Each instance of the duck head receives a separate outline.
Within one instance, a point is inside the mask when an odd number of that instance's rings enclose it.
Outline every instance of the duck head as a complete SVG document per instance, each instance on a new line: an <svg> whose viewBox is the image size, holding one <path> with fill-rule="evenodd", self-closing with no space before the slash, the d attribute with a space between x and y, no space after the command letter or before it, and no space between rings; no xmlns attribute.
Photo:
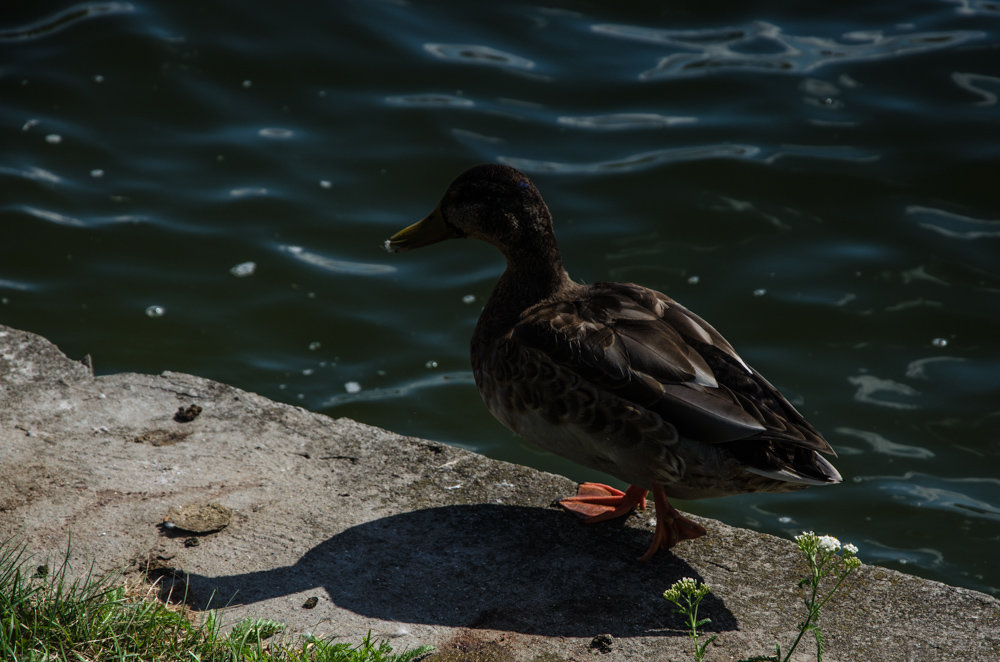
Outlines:
<svg viewBox="0 0 1000 662"><path fill-rule="evenodd" d="M551 214L541 195L526 175L515 168L503 165L483 164L467 170L453 181L435 209L424 219L396 233L384 243L388 252L403 252L440 242L446 239L464 237L483 240L499 248L510 261L512 254L533 255L540 253L556 253Z"/></svg>

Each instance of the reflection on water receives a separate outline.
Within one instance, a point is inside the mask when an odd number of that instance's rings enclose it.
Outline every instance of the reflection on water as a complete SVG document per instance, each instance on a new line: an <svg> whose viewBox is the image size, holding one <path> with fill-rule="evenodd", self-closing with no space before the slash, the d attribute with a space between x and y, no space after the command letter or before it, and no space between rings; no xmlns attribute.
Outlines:
<svg viewBox="0 0 1000 662"><path fill-rule="evenodd" d="M303 262L331 272L359 275L371 275L392 273L396 271L395 267L385 264L356 262L332 258L312 251L307 250L300 246L281 245L276 247L281 251Z"/></svg>
<svg viewBox="0 0 1000 662"><path fill-rule="evenodd" d="M1000 218L987 220L972 218L948 211L913 205L906 208L905 213L922 220L918 221L919 226L927 229L949 238L966 240L993 239L1000 238Z"/></svg>
<svg viewBox="0 0 1000 662"><path fill-rule="evenodd" d="M921 459L928 459L935 456L934 452L925 448L892 442L876 432L863 430L859 430L847 427L838 427L833 430L839 434L857 438L869 444L873 452L899 457Z"/></svg>
<svg viewBox="0 0 1000 662"><path fill-rule="evenodd" d="M475 104L472 100L450 95L436 94L412 94L386 97L386 102L391 105L410 107L439 107L462 108L472 108Z"/></svg>
<svg viewBox="0 0 1000 662"><path fill-rule="evenodd" d="M915 409L919 406L915 403L903 401L906 398L913 398L920 395L919 391L905 384L889 379L880 378L873 375L860 375L851 377L847 380L857 388L854 398L859 402L888 408L905 409Z"/></svg>
<svg viewBox="0 0 1000 662"><path fill-rule="evenodd" d="M927 368L936 364L955 362L964 363L966 359L959 357L942 356L938 357L931 357L915 360L909 363L906 370L906 377L913 379L930 379ZM936 346L943 347L947 346L947 340L940 338L936 338L931 342Z"/></svg>
<svg viewBox="0 0 1000 662"><path fill-rule="evenodd" d="M567 267L581 281L630 280L667 292L710 320L820 428L839 451L845 485L790 495L751 495L683 504L691 511L788 537L808 528L858 543L863 559L1000 594L1000 570L992 557L1000 534L1000 330L997 174L1000 12L990 0L829 7L821 18L782 3L705 9L599 3L509 4L351 1L288 9L268 3L250 12L233 1L150 2L9 3L0 14L0 191L0 322L48 335L72 357L92 356L97 372L178 370L196 373L322 412L429 437L584 480L601 477L521 443L488 415L472 383L467 346L479 312L504 264L494 249L471 242L450 242L404 258L383 253L383 239L431 210L449 181L474 161L507 162L530 172L551 206Z"/></svg>
<svg viewBox="0 0 1000 662"><path fill-rule="evenodd" d="M562 116L557 119L558 123L568 127L609 131L660 128L697 122L697 118L691 117L670 116L653 113L610 113L610 114L590 116Z"/></svg>
<svg viewBox="0 0 1000 662"><path fill-rule="evenodd" d="M120 3L114 2L106 3L92 2L72 7L64 10L58 10L53 13L26 24L9 29L0 29L0 41L21 41L37 39L51 36L59 32L70 28L83 21L98 18L103 18L110 14L134 12L136 8L130 3Z"/></svg>
<svg viewBox="0 0 1000 662"><path fill-rule="evenodd" d="M328 407L379 400L405 398L416 392L441 386L466 385L474 385L474 381L471 371L436 374L411 381L404 384L398 384L389 388L376 388L364 390L357 382L348 382L345 386L346 393L336 395L330 398L323 406Z"/></svg>
<svg viewBox="0 0 1000 662"><path fill-rule="evenodd" d="M721 144L723 145L705 145L689 148L673 148L627 155L619 159L590 163L575 164L510 157L501 158L503 162L529 173L538 173L551 172L565 175L580 174L612 173L618 171L627 171L634 172L673 163L708 159L729 158L749 158L754 156L760 151L756 147L745 145Z"/></svg>
<svg viewBox="0 0 1000 662"><path fill-rule="evenodd" d="M742 26L729 26L704 30L669 30L626 25L600 24L592 27L594 33L635 41L655 44L667 51L678 51L660 58L655 67L637 74L641 81L688 75L702 75L713 70L745 69L763 71L808 72L823 66L857 61L909 55L951 47L986 37L985 33L977 31L923 32L888 34L881 30L853 30L834 38L788 34L780 26L758 21Z"/></svg>
<svg viewBox="0 0 1000 662"><path fill-rule="evenodd" d="M917 472L908 472L902 476L886 477L876 476L865 479L891 498L924 508L949 510L957 514L984 518L996 521L1000 519L1000 508L989 502L974 498L968 494L970 486L974 491L995 490L1000 488L1000 479L992 478L972 478L946 479Z"/></svg>
<svg viewBox="0 0 1000 662"><path fill-rule="evenodd" d="M980 100L976 101L974 105L981 106L991 106L996 105L998 96L998 91L1000 91L1000 78L987 75L962 72L954 72L951 77L958 86L980 97Z"/></svg>
<svg viewBox="0 0 1000 662"><path fill-rule="evenodd" d="M30 206L25 206L18 209L23 213L43 221L56 224L69 226L84 227L88 225L81 220L53 211L35 208Z"/></svg>
<svg viewBox="0 0 1000 662"><path fill-rule="evenodd" d="M424 45L425 50L436 57L465 64L484 65L524 70L530 70L535 68L535 63L529 59L482 45L468 44L450 44L430 43Z"/></svg>

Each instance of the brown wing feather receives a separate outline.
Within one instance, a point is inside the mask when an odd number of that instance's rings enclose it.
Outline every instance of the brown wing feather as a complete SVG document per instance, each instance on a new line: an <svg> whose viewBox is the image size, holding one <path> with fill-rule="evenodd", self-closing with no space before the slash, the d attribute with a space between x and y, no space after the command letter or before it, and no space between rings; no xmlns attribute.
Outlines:
<svg viewBox="0 0 1000 662"><path fill-rule="evenodd" d="M725 446L755 464L773 454L788 455L774 447L774 442L833 454L832 448L775 388L741 359L729 343L706 322L663 294L632 284L600 283L588 287L581 296L566 300L540 304L527 310L512 331L511 340L544 351L551 359L614 394L660 414L687 438ZM799 454L790 450L789 461Z"/></svg>

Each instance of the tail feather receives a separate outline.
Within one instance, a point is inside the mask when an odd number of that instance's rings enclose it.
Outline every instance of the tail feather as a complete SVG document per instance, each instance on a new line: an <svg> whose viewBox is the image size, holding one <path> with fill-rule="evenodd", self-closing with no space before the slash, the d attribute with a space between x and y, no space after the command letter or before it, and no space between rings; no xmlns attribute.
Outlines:
<svg viewBox="0 0 1000 662"><path fill-rule="evenodd" d="M808 472L789 465L765 469L751 466L746 467L748 472L786 482L814 486L820 486L841 483L843 478L836 468L828 461L816 452L812 452L812 461L808 467Z"/></svg>

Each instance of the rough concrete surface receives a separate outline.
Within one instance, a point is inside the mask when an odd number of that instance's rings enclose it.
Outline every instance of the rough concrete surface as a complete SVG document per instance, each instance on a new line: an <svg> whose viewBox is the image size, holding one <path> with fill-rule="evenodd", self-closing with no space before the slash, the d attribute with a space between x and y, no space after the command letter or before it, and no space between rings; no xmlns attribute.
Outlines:
<svg viewBox="0 0 1000 662"><path fill-rule="evenodd" d="M19 534L39 562L57 563L68 542L74 570L141 572L145 567L168 583L187 581L189 604L220 606L224 621L232 623L247 615L285 621L292 631L336 636L356 642L370 631L398 649L432 644L440 661L691 660L691 644L661 592L682 576L697 577L713 588L701 608L717 638L706 659L735 660L773 652L775 640L788 645L803 614L797 581L806 567L793 542L699 518L709 533L641 565L634 560L647 546L652 531L650 510L621 521L588 526L550 506L553 500L576 489L570 480L426 440L407 438L346 419L335 420L206 379L180 373L93 375L87 364L69 359L38 335L0 326L0 540ZM1000 601L987 595L865 565L824 610L822 624L829 640L825 660L1000 660ZM232 514L221 530L197 535L163 522L169 510L215 503ZM798 659L814 659L814 649L806 646ZM303 607L312 596L319 600L313 609Z"/></svg>

